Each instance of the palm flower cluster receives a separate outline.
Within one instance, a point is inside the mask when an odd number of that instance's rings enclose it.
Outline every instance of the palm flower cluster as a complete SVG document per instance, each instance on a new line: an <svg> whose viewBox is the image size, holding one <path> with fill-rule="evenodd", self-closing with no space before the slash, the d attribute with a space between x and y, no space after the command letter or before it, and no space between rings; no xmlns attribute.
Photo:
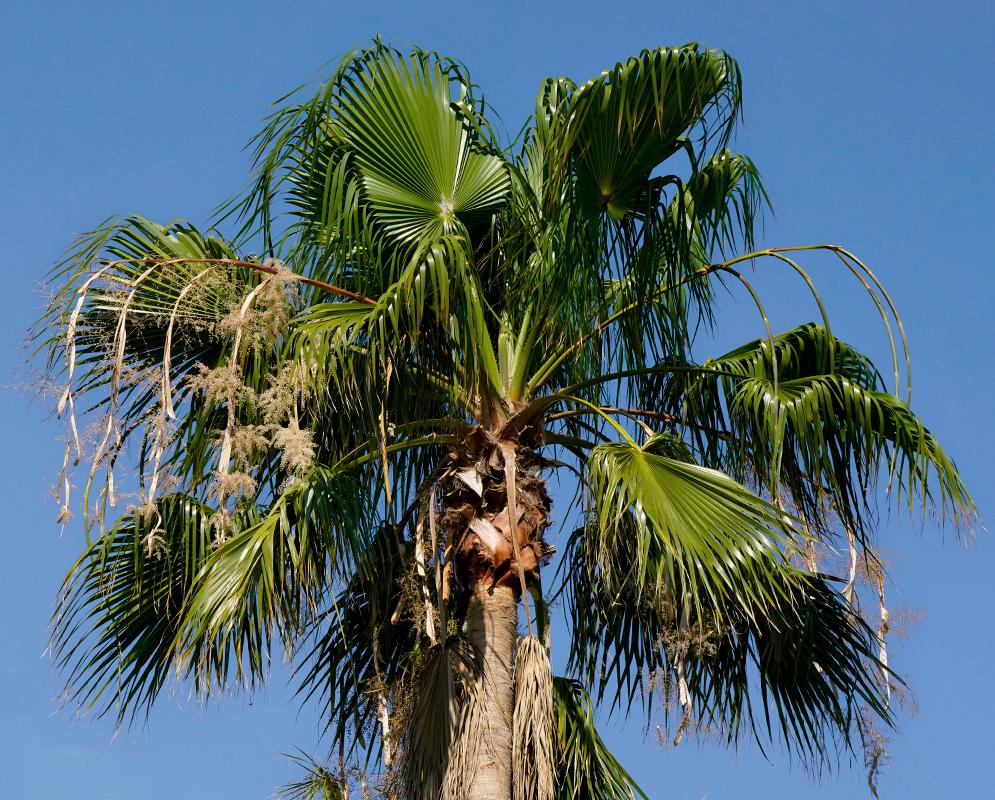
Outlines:
<svg viewBox="0 0 995 800"><path fill-rule="evenodd" d="M890 498L971 528L975 510L952 462L901 396L904 336L888 294L864 263L838 246L754 250L754 231L769 200L752 161L730 149L741 110L741 76L731 56L693 44L645 51L583 84L548 78L519 140L503 145L464 66L431 52L394 50L378 41L344 56L327 77L289 96L254 141L255 178L215 216L229 237L178 220L162 225L135 216L108 221L78 241L51 273L52 300L33 332L69 435L59 488L62 524L73 514L72 468L88 464L81 506L88 545L62 586L54 623L54 653L66 676L66 700L123 722L148 709L172 681L186 682L199 697L254 687L266 678L274 647L291 656L301 696L322 709L332 752L327 766L299 758L312 777L286 788L298 797L342 796L351 785L398 798L620 799L643 795L597 734L595 707L671 718L673 739L706 730L724 742L774 739L815 769L863 741L876 771L896 681L887 664L888 619L869 625L857 604L857 576L873 574L884 615L884 579L873 545L878 476L886 476ZM835 337L814 285L796 258L820 249L835 258L877 305L893 339L895 393L867 357ZM776 334L742 268L787 264L812 291L820 319ZM715 295L724 287L752 295L765 326L762 338L699 364L691 354L696 335L718 326ZM552 544L549 478L577 488L577 528ZM566 636L550 636L551 602L565 610ZM549 649L562 647L567 675L553 676ZM843 553L840 581L830 573L835 553Z"/></svg>

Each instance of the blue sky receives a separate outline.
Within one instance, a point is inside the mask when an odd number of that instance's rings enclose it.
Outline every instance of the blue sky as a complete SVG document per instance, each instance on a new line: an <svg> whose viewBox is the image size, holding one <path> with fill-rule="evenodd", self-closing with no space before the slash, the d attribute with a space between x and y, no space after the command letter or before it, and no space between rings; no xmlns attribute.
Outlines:
<svg viewBox="0 0 995 800"><path fill-rule="evenodd" d="M992 519L993 265L995 196L992 151L995 116L995 12L983 2L558 3L539 0L495 4L284 2L12 2L6 3L0 35L0 252L6 281L0 327L5 372L20 362L17 343L41 301L33 286L76 233L119 213L198 221L244 184L249 163L241 150L272 103L342 51L371 35L417 43L463 60L513 134L529 114L541 79L556 74L582 81L641 49L698 40L737 57L744 75L746 127L735 146L756 161L775 197L777 218L766 225L767 244L839 243L862 257L888 286L905 322L914 361L913 407L955 458L984 518ZM5 510L0 570L0 799L263 798L295 773L277 751L314 750L319 722L309 709L299 711L278 668L266 694L199 711L184 693L163 699L146 724L115 735L110 721L76 721L53 700L59 689L45 652L47 622L61 578L82 547L82 533L70 525L60 538L54 504L41 505L60 456L56 426L24 394L10 388L0 393L5 454L0 506ZM990 791L993 637L993 547L987 533L966 549L953 536L895 515L882 529L882 543L905 554L891 595L928 612L919 633L893 660L917 692L920 716L903 719L881 787L881 797L934 798L982 796ZM667 751L643 742L638 722L608 728L610 741L652 799L867 797L862 775L847 764L815 783L774 750L769 764L754 746L735 754L709 745ZM836 333L887 364L887 343L873 308L828 258L805 262L826 298ZM764 265L753 278L778 329L811 320L817 311L785 273ZM724 301L716 338L701 349L717 353L762 333L761 324L745 296Z"/></svg>

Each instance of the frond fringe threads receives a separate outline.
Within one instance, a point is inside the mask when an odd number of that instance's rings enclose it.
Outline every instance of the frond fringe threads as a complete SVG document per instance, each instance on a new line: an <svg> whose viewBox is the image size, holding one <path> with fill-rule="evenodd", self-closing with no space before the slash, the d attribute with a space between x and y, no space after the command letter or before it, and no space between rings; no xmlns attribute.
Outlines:
<svg viewBox="0 0 995 800"><path fill-rule="evenodd" d="M521 640L516 656L515 675L515 703L513 725L513 800L552 800L555 788L555 766L554 762L555 726L553 703L553 681L547 651L538 638L529 636Z"/></svg>

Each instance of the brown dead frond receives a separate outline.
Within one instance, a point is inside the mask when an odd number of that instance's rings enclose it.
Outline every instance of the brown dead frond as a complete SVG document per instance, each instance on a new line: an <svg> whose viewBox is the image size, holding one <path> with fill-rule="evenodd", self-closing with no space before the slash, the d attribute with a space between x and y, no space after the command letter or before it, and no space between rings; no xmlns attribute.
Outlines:
<svg viewBox="0 0 995 800"><path fill-rule="evenodd" d="M419 692L405 732L401 773L405 795L410 800L438 800L442 789L459 711L452 667L446 647L437 644L427 657L419 677Z"/></svg>
<svg viewBox="0 0 995 800"><path fill-rule="evenodd" d="M442 800L464 800L475 778L478 754L483 742L487 722L481 660L475 648L462 638L452 638L447 640L460 690L460 715L455 737L450 752L443 789Z"/></svg>
<svg viewBox="0 0 995 800"><path fill-rule="evenodd" d="M520 641L516 657L515 674L515 701L513 723L513 800L552 800L555 788L554 752L556 747L552 675L547 651L537 637L529 636Z"/></svg>

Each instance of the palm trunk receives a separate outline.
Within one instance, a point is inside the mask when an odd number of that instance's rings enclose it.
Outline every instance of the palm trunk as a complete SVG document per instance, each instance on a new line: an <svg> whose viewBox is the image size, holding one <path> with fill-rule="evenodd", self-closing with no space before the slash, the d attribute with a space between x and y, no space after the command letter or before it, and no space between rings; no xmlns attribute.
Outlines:
<svg viewBox="0 0 995 800"><path fill-rule="evenodd" d="M513 775L514 669L518 621L518 599L526 589L521 584L535 581L553 549L543 541L551 504L544 481L539 474L544 463L518 439L517 469L512 471L516 509L514 530L509 509L508 470L500 471L492 453L478 453L461 465L465 470L446 488L447 520L456 527L451 540L458 543L454 553L455 576L461 586L469 587L456 616L465 616L466 637L482 657L483 720L481 744L474 754L475 770L465 778L466 800L511 800Z"/></svg>
<svg viewBox="0 0 995 800"><path fill-rule="evenodd" d="M467 609L466 624L466 637L481 653L483 661L483 683L485 695L485 723L482 743L476 755L477 762L475 776L466 796L470 800L512 800L512 727L514 704L514 685L513 678L514 652L517 636L518 607L513 590L506 586L490 586L483 581L474 586Z"/></svg>

